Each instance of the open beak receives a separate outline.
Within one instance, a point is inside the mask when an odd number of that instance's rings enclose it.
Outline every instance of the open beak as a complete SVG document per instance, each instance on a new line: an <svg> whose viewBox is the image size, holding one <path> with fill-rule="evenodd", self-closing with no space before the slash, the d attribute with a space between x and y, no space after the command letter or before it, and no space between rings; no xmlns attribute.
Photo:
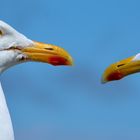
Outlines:
<svg viewBox="0 0 140 140"><path fill-rule="evenodd" d="M133 56L131 57L130 57L126 59L120 61L111 65L107 68L103 74L102 79L102 83L104 83L115 80L119 80L128 75L138 72L140 72L140 60L136 60L135 57L137 56Z"/></svg>
<svg viewBox="0 0 140 140"><path fill-rule="evenodd" d="M23 48L21 51L22 51L22 53L26 55L28 60L31 61L43 62L51 64L55 66L62 65L72 65L73 63L72 57L63 49L57 46L49 44L40 43L38 42L34 42L34 45L30 47Z"/></svg>

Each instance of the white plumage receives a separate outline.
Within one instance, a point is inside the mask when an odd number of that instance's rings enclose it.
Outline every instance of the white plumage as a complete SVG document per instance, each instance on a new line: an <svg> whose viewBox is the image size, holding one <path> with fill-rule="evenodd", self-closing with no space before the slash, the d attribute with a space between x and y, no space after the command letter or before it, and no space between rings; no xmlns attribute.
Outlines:
<svg viewBox="0 0 140 140"><path fill-rule="evenodd" d="M12 27L10 26L6 23L2 21L0 21L0 30L3 34L3 36L1 36L0 41L0 49L1 49L5 48L3 49L9 48L13 46L16 46L25 47L29 46L34 42L32 41L26 37L22 34L18 32Z"/></svg>
<svg viewBox="0 0 140 140"><path fill-rule="evenodd" d="M0 140L14 140L14 136L13 129L10 116L8 108L6 102L4 94L0 83Z"/></svg>
<svg viewBox="0 0 140 140"><path fill-rule="evenodd" d="M0 73L1 73L8 68L19 63L30 61L44 62L47 63L54 65L72 65L72 59L70 55L63 49L57 46L36 42L29 39L4 22L0 20ZM0 83L0 140L14 140L14 135L11 120L7 106L2 88Z"/></svg>
<svg viewBox="0 0 140 140"><path fill-rule="evenodd" d="M32 41L28 39L23 35L18 32L13 28L7 24L2 21L0 21L0 30L2 34L0 36L0 73L11 66L16 64L17 62L18 64L18 56L19 58L22 54L20 52L10 49L12 47L16 46L25 47L33 44L33 41ZM11 120L7 106L3 92L3 91L0 83L0 140L14 140L13 128L12 125Z"/></svg>
<svg viewBox="0 0 140 140"><path fill-rule="evenodd" d="M0 21L0 30L2 33L2 35L0 35L0 72L1 72L13 65L14 65L20 62L21 61L18 61L22 56L21 52L17 50L15 52L14 47L16 48L17 47L22 48L26 47L31 46L34 44L33 41L32 41L20 33L18 32L13 28L7 24L2 21ZM13 46L13 49L10 50L10 48L12 48ZM7 52L6 50L7 48Z"/></svg>

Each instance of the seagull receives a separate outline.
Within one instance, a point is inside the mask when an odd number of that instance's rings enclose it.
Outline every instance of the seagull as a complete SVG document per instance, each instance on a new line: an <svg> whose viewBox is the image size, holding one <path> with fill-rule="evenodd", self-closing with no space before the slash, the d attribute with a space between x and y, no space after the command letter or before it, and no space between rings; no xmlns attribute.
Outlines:
<svg viewBox="0 0 140 140"><path fill-rule="evenodd" d="M113 64L112 64L108 67L107 68L104 72L102 78L102 83L111 82L109 81L119 80L131 74L133 74L139 72L140 72L140 53L136 54L135 56L129 57L125 59L119 61Z"/></svg>
<svg viewBox="0 0 140 140"><path fill-rule="evenodd" d="M73 62L72 58L67 51L64 50L64 49L54 45L49 44L45 44L40 42L33 41L29 39L22 34L17 31L12 27L6 23L2 21L0 21L0 73L1 73L10 67L20 63L34 61L38 62L42 62L54 65L54 66L65 65L69 65L69 66L73 64ZM14 140L14 135L12 123L11 119L4 94L1 84L0 85L0 140Z"/></svg>

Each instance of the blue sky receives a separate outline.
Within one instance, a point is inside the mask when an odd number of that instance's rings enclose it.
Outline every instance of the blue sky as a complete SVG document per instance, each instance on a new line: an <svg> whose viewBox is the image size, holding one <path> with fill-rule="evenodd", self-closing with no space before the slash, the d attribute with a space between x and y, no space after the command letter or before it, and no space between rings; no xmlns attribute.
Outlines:
<svg viewBox="0 0 140 140"><path fill-rule="evenodd" d="M105 139L112 140L139 140L140 136L140 87L139 85L140 77L139 73L127 77L120 81L110 83L103 85L100 82L101 76L105 68L112 63L122 59L136 54L139 52L140 44L140 1L136 0L105 0L68 0L70 1L62 0L29 0L20 1L16 0L8 1L1 1L0 15L0 19L5 21L30 38L34 40L58 45L64 47L73 57L76 64L72 67L54 67L46 64L38 63L25 63L9 69L1 76L1 80L13 121L16 139L25 140L25 139L44 140L48 139L49 140L78 140L101 140Z"/></svg>

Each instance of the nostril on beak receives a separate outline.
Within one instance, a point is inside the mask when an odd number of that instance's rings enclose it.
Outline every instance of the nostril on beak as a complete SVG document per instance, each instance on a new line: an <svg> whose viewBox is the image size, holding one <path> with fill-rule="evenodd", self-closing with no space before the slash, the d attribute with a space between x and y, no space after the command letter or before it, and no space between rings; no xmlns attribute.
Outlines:
<svg viewBox="0 0 140 140"><path fill-rule="evenodd" d="M47 50L55 50L52 48L44 48Z"/></svg>
<svg viewBox="0 0 140 140"><path fill-rule="evenodd" d="M119 67L124 65L126 64L121 64L117 65L117 67Z"/></svg>

